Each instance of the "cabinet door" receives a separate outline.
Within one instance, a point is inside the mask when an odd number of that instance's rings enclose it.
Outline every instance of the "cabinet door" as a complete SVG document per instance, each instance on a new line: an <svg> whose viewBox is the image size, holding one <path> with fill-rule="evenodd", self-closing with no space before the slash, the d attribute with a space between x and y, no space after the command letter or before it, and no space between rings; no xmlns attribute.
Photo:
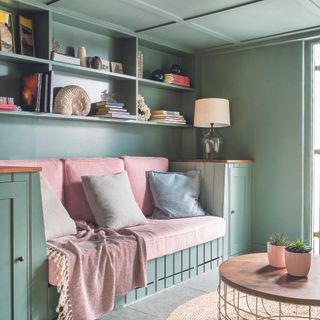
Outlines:
<svg viewBox="0 0 320 320"><path fill-rule="evenodd" d="M27 267L28 263L28 245L27 241L28 227L28 215L27 190L26 183L22 182L8 182L6 183L0 183L0 319L15 320L19 319L23 320L28 319L28 271Z"/></svg>
<svg viewBox="0 0 320 320"><path fill-rule="evenodd" d="M243 167L229 166L229 181L230 185L229 190L230 207L229 205L230 213L229 228L230 234L230 255L232 256L248 252L250 249L250 175L250 167Z"/></svg>

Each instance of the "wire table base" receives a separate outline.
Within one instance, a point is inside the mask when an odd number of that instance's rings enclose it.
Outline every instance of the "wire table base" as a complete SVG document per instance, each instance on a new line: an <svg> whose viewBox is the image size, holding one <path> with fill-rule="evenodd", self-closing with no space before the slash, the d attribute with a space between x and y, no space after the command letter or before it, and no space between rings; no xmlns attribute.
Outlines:
<svg viewBox="0 0 320 320"><path fill-rule="evenodd" d="M320 320L320 306L299 305L274 301L258 297L244 293L226 284L220 279L218 290L219 297L218 308L218 319L221 320L292 320L297 319Z"/></svg>

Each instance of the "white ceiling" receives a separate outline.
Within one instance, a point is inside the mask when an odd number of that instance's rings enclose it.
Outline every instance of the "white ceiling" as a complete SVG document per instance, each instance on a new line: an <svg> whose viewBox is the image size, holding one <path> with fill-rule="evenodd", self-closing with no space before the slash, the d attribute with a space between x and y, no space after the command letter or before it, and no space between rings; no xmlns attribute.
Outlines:
<svg viewBox="0 0 320 320"><path fill-rule="evenodd" d="M167 42L174 43L178 46L190 50L200 50L232 44L237 44L255 39L312 28L320 26L320 0L198 0L83 0L56 0L50 6L59 7L110 22L147 36ZM38 0L45 4L52 0Z"/></svg>

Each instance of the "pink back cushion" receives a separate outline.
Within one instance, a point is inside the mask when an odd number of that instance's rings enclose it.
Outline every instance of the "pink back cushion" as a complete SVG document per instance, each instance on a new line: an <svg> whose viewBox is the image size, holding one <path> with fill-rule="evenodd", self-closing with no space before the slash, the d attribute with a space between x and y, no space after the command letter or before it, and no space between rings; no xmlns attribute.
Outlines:
<svg viewBox="0 0 320 320"><path fill-rule="evenodd" d="M139 206L145 215L146 216L151 216L152 214L154 205L152 195L147 180L146 171L151 171L168 172L168 159L160 157L123 157L124 161L125 170L127 171L131 185L132 190L136 200Z"/></svg>
<svg viewBox="0 0 320 320"><path fill-rule="evenodd" d="M63 184L63 165L61 160L57 159L48 159L44 160L0 160L0 166L19 166L42 167L41 175L42 173L47 179L51 187L55 193L62 203L64 203Z"/></svg>
<svg viewBox="0 0 320 320"><path fill-rule="evenodd" d="M71 217L75 220L83 220L91 222L95 222L82 187L81 176L100 176L113 174L124 171L124 167L123 160L118 158L71 158L64 160L65 186L65 197L66 207Z"/></svg>

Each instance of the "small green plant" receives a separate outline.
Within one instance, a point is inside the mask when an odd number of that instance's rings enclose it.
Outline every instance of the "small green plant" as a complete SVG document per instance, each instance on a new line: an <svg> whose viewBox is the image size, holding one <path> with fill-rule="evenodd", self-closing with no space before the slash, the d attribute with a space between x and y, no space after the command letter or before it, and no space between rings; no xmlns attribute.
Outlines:
<svg viewBox="0 0 320 320"><path fill-rule="evenodd" d="M289 243L289 241L287 237L284 233L276 233L272 235L271 235L269 239L270 244L277 246L287 246Z"/></svg>
<svg viewBox="0 0 320 320"><path fill-rule="evenodd" d="M299 239L292 242L288 245L287 244L286 250L290 252L299 253L307 253L311 251L312 249L313 248L308 245L307 245L303 242L304 241Z"/></svg>

